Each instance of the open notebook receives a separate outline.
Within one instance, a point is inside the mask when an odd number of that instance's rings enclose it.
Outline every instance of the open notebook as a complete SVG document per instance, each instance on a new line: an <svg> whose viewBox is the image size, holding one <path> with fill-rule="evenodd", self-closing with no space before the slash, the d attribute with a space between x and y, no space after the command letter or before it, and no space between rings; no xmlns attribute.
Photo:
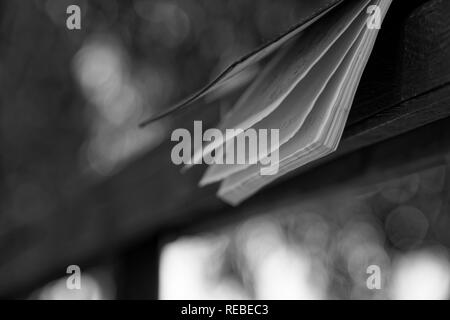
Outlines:
<svg viewBox="0 0 450 320"><path fill-rule="evenodd" d="M221 156L224 161L210 164L199 185L221 182L217 195L230 204L238 204L266 185L288 172L331 153L337 148L361 77L374 45L379 28L392 0L345 0L341 1L322 1L323 5L305 21L264 47L237 62L205 88L169 111L180 108L210 92L231 79L246 67L275 51L271 60L248 88L233 108L222 120L217 129L225 134L210 137L209 142L195 147L189 167L206 157Z"/></svg>

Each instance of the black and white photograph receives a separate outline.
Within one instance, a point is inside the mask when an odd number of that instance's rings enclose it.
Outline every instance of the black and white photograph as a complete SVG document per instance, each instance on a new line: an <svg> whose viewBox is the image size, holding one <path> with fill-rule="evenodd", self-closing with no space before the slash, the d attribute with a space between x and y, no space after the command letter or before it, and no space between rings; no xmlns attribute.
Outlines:
<svg viewBox="0 0 450 320"><path fill-rule="evenodd" d="M307 300L450 300L450 0L0 0L0 300L146 300L165 314L167 319L256 319L281 318L279 302L298 309Z"/></svg>

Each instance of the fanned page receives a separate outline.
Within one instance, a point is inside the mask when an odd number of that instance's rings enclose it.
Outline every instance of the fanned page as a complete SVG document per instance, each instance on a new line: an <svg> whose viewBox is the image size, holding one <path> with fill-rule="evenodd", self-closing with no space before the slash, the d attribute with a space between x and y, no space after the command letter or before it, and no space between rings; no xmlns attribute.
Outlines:
<svg viewBox="0 0 450 320"><path fill-rule="evenodd" d="M346 74L351 70L354 57L357 57L357 49L362 46L362 35L360 40L355 44L350 53L340 67L319 99L317 106L308 118L305 124L294 138L285 145L280 148L279 163L279 170L278 175L266 176L264 181L271 181L275 180L277 176L282 175L289 167L289 163L294 163L301 165L299 158L310 150L309 155L313 155L312 149L317 149L321 144L317 142L319 134L324 131L326 127L326 120L331 118L333 109L328 106L336 104L343 90ZM246 170L232 176L225 180L219 191L221 197L225 194L229 193L231 189L238 187L240 192L245 191L251 183L255 184L258 179L262 180L263 177L259 177L259 166L255 165ZM310 159L302 158L305 162ZM296 159L293 158L297 155Z"/></svg>
<svg viewBox="0 0 450 320"><path fill-rule="evenodd" d="M287 96L326 53L358 16L370 1L368 0L351 0L346 1L306 30L297 38L291 47L283 48L281 53L267 67L257 78L239 100L235 106L219 125L219 130L232 129L247 129L267 116L276 109ZM193 163L198 163L203 157L222 145L226 139L233 139L233 134L216 140L194 150Z"/></svg>
<svg viewBox="0 0 450 320"><path fill-rule="evenodd" d="M312 25L333 9L339 5L344 0L315 0L311 10L303 14L300 22L285 33L245 56L235 62L225 70L218 76L204 87L179 103L148 119L142 122L139 126L144 126L152 122L162 118L176 111L184 108L198 100L211 92L215 91L227 82L232 79L245 69L263 59L279 49L283 45L288 41L293 38Z"/></svg>
<svg viewBox="0 0 450 320"><path fill-rule="evenodd" d="M279 144L271 146L270 152L284 144L295 135L302 126L317 100L357 39L364 27L367 17L365 12L361 12L355 21L348 28L313 68L308 73L280 105L276 110L251 127L256 130L271 128L279 128ZM256 153L249 153L249 148L246 148L246 159L245 164L213 164L209 166L200 184L204 185L218 181L232 174L242 170L259 160L259 155ZM226 142L226 154L236 154L235 149L237 144L236 141ZM240 133L241 139L244 133Z"/></svg>
<svg viewBox="0 0 450 320"><path fill-rule="evenodd" d="M336 108L329 108L329 106L338 103L344 95L345 79L350 76L342 73L350 73L356 69L352 64L355 59L350 59L363 56L360 54L356 55L352 52L346 59L319 100L318 106L310 116L306 124L293 139L280 150L280 156L279 171L277 175L269 176L259 176L259 167L255 165L245 172L232 176L224 181L219 191L221 197L228 197L228 201L234 203L236 199L237 192L243 198L248 196L255 192L264 185L271 182L282 175L321 156L328 154L331 150L327 148L324 142L320 142L320 132L323 132L330 128ZM231 192L234 188L238 188L235 194ZM363 42L359 42L357 46L362 47ZM356 46L352 51L356 51Z"/></svg>
<svg viewBox="0 0 450 320"><path fill-rule="evenodd" d="M279 148L279 172L275 175L260 175L261 164L253 165L244 170L234 174L224 180L218 192L219 197L232 204L237 204L253 194L261 188L281 176L293 170L328 154L336 149L343 131L345 124L358 84L375 42L378 30L364 27L360 36L322 93L300 130L286 143ZM381 14L383 20L392 0L378 0L370 3L379 6Z"/></svg>

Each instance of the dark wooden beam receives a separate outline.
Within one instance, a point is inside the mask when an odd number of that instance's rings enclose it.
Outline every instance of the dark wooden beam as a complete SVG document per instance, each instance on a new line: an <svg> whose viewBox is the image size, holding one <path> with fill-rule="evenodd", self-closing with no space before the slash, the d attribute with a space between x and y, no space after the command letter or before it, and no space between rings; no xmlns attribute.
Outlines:
<svg viewBox="0 0 450 320"><path fill-rule="evenodd" d="M353 124L415 97L423 93L450 82L450 66L449 59L450 45L449 36L450 26L448 22L450 18L450 1L423 1L419 0L405 1L394 0L383 24L374 50L361 80L348 123Z"/></svg>

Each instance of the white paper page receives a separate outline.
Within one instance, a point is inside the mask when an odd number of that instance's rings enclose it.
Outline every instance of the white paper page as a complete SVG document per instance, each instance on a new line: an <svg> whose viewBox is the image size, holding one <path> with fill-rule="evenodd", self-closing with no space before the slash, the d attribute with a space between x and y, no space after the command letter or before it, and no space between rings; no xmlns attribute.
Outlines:
<svg viewBox="0 0 450 320"><path fill-rule="evenodd" d="M226 83L234 78L244 70L268 56L280 48L280 47L306 29L342 3L343 0L318 0L314 5L310 12L303 15L302 21L283 34L259 48L237 60L213 80L204 87L190 96L169 108L143 122L139 125L144 126L152 122L162 118L180 109L184 108L208 94L213 92L220 88Z"/></svg>
<svg viewBox="0 0 450 320"><path fill-rule="evenodd" d="M276 176L261 176L257 173L245 179L237 177L240 173L233 176L223 182L218 194L222 198L226 201L234 204L238 203L278 177L302 165L325 155L336 148L343 131L350 107L356 92L357 86L374 45L377 33L377 30L367 30L366 31L367 36L360 53L356 56L358 60L355 64L341 95L341 99L338 104L338 108L334 113L333 120L329 123L327 131L332 133L327 135L325 141L313 143L317 153L315 157L308 155L302 159L308 162L298 160L298 157L291 157L291 159L284 159L285 163L280 168L280 173ZM375 4L379 4L382 12L383 19L391 3L391 0L382 0L373 2Z"/></svg>
<svg viewBox="0 0 450 320"><path fill-rule="evenodd" d="M278 148L292 138L301 127L315 104L321 93L348 53L360 34L364 27L366 22L366 13L363 11L353 23L311 70L305 77L286 98L275 111L251 127L256 130L275 128L279 129L279 143ZM254 154L250 155L246 147L246 164L214 164L209 166L200 184L204 185L218 181L244 169L254 163L258 160L258 156ZM233 144L227 144L226 153L233 153L236 143L236 137ZM275 150L271 149L269 153Z"/></svg>
<svg viewBox="0 0 450 320"><path fill-rule="evenodd" d="M247 129L271 113L286 97L304 77L359 15L369 2L368 0L345 2L326 16L304 31L293 45L295 49L283 51L275 62L270 64L248 89L230 112L219 125L219 130L232 129ZM223 144L225 139L218 139L194 151L193 163L200 161L204 154L208 154Z"/></svg>
<svg viewBox="0 0 450 320"><path fill-rule="evenodd" d="M333 114L333 106L337 104L339 98L343 91L347 77L357 56L358 50L363 45L364 33L362 33L359 39L350 52L335 74L327 87L319 99L317 105L310 114L305 124L292 139L280 148L279 153L279 174L275 176L267 176L267 179L274 179L282 173L286 163L292 162L295 155L299 158L307 153L308 149L317 141L327 125L327 121ZM225 180L221 190L225 190L229 186L233 186L241 184L247 180L260 178L260 172L261 166L259 164L248 167L246 170L236 173Z"/></svg>

